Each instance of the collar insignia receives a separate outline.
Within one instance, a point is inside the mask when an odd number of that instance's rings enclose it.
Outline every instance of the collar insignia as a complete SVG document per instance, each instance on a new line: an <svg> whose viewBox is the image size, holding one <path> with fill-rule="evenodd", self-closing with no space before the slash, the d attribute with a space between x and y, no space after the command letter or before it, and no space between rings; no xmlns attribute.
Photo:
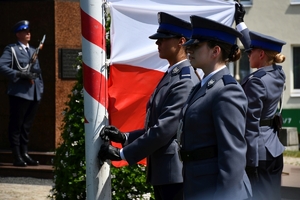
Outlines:
<svg viewBox="0 0 300 200"><path fill-rule="evenodd" d="M212 79L208 82L207 87L210 88L214 85L215 81L216 80Z"/></svg>
<svg viewBox="0 0 300 200"><path fill-rule="evenodd" d="M175 67L172 71L173 76L174 75L177 74L180 70L178 67Z"/></svg>

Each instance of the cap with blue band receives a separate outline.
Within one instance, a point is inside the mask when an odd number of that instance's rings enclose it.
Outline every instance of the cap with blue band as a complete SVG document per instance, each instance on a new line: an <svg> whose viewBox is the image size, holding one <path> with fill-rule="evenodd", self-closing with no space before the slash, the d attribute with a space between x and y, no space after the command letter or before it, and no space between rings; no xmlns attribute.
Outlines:
<svg viewBox="0 0 300 200"><path fill-rule="evenodd" d="M171 24L167 24L161 23L159 27L159 29L163 31L163 30L168 31L171 33L173 33L175 35L181 35L185 37L188 37L188 39L191 35L191 29L187 29L183 27L176 26Z"/></svg>
<svg viewBox="0 0 300 200"><path fill-rule="evenodd" d="M13 32L16 33L23 30L29 29L29 21L25 20L23 20L18 22L14 25L13 30Z"/></svg>
<svg viewBox="0 0 300 200"><path fill-rule="evenodd" d="M215 38L221 41L223 41L227 43L234 44L236 41L236 36L228 33L227 32L223 32L215 30L200 28L194 28L193 31L193 35L198 35L201 39L201 37L210 38Z"/></svg>
<svg viewBox="0 0 300 200"><path fill-rule="evenodd" d="M190 38L192 31L191 24L181 19L164 12L159 12L158 14L158 18L159 28L158 28L156 33L148 37L151 39L169 38L180 37Z"/></svg>
<svg viewBox="0 0 300 200"><path fill-rule="evenodd" d="M250 48L245 50L245 51L249 51L254 48L269 50L277 52L281 52L282 48L282 46L286 44L287 43L283 41L270 36L259 33L258 32L250 31L249 34L251 41Z"/></svg>
<svg viewBox="0 0 300 200"><path fill-rule="evenodd" d="M232 45L236 43L236 39L241 36L241 33L240 33L231 27L213 20L203 17L194 15L190 17L192 26L192 39L188 41L183 45L187 46L192 45L207 40L213 40L222 42L227 43Z"/></svg>

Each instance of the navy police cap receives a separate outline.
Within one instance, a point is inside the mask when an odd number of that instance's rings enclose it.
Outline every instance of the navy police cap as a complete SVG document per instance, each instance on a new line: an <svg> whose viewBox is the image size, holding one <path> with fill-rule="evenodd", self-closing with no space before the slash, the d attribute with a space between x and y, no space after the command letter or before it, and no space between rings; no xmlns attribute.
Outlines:
<svg viewBox="0 0 300 200"><path fill-rule="evenodd" d="M199 43L203 41L212 40L218 41L230 44L232 45L236 43L236 38L242 36L239 32L232 28L226 25L220 23L216 21L203 17L193 15L189 18L191 19L192 29L192 35L191 39L183 45L187 46Z"/></svg>
<svg viewBox="0 0 300 200"><path fill-rule="evenodd" d="M158 18L159 28L157 29L157 33L154 34L148 37L151 39L170 38L177 37L184 37L189 39L191 35L192 31L191 24L188 22L171 15L163 12L160 12L157 14Z"/></svg>
<svg viewBox="0 0 300 200"><path fill-rule="evenodd" d="M268 50L274 51L280 53L282 49L282 46L286 44L287 43L283 41L270 36L265 35L257 32L251 31L250 30L249 34L251 41L250 48L245 50L246 52L252 50L250 49L256 48Z"/></svg>
<svg viewBox="0 0 300 200"><path fill-rule="evenodd" d="M29 29L29 21L25 20L23 20L18 22L14 25L13 30L13 32L16 33L23 30Z"/></svg>

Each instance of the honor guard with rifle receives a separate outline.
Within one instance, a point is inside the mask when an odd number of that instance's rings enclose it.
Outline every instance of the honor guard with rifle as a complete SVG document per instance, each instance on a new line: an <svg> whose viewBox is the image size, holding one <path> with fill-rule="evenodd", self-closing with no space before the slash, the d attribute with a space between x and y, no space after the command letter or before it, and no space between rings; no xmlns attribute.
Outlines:
<svg viewBox="0 0 300 200"><path fill-rule="evenodd" d="M0 73L10 80L9 81L7 89L7 93L9 98L9 110L10 114L9 119L9 125L8 130L10 146L14 157L13 165L16 166L24 167L28 165L39 165L38 161L32 159L28 154L29 132L41 100L44 89L43 78L42 80L41 70L37 56L38 52L42 48L45 37L45 35L38 48L32 48L29 44L31 37L29 21L23 20L15 24L13 28L13 31L17 38L17 42L6 46L2 55L0 58Z"/></svg>

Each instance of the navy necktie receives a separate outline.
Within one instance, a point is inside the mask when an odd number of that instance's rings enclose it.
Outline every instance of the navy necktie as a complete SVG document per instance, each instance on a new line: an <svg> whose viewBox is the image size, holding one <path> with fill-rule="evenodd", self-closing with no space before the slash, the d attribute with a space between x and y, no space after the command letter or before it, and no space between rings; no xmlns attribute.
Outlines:
<svg viewBox="0 0 300 200"><path fill-rule="evenodd" d="M29 48L27 47L25 48L29 57L30 57L30 55Z"/></svg>

